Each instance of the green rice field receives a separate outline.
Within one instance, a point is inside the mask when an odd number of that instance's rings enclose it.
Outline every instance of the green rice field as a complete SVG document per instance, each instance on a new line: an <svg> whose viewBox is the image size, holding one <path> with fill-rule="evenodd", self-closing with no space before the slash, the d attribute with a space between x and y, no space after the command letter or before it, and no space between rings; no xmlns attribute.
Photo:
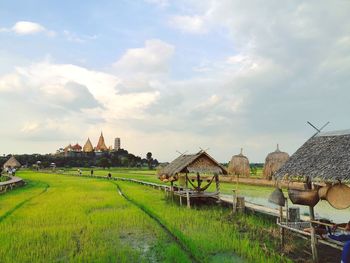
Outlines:
<svg viewBox="0 0 350 263"><path fill-rule="evenodd" d="M291 260L279 252L278 230L271 220L254 215L230 215L230 209L217 206L202 206L189 209L180 206L162 191L133 183L49 173L40 173L22 170L17 174L26 180L26 186L0 195L0 262L7 262L290 262ZM139 179L158 180L149 176L150 171L115 170L111 171L114 176L129 177ZM109 170L95 170L95 174L105 175Z"/></svg>

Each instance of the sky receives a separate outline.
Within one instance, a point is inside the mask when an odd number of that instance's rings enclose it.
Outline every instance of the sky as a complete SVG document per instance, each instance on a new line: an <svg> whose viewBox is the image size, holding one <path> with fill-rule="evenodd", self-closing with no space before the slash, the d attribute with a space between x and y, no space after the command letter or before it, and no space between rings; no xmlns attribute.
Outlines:
<svg viewBox="0 0 350 263"><path fill-rule="evenodd" d="M107 144L112 146L114 137L120 137L122 146L130 152L144 157L149 150L159 161L170 161L178 156L179 152L197 152L202 148L219 161L226 162L243 148L243 153L253 162L263 162L267 154L275 150L278 142L281 150L292 154L316 131L305 123L309 121L319 127L330 121L324 131L350 129L350 1L292 1L181 0L57 1L14 0L2 1L0 11L0 154L37 153L54 153L58 148L77 142L83 145L89 136L95 145L102 130Z"/></svg>

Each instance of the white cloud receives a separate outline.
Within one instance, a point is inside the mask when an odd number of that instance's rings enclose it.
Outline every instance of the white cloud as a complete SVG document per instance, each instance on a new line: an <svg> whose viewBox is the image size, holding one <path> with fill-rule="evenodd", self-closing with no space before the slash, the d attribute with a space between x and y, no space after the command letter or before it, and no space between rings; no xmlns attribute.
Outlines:
<svg viewBox="0 0 350 263"><path fill-rule="evenodd" d="M54 31L46 29L44 26L38 23L29 21L18 21L10 28L2 28L1 27L0 32L13 32L17 34L18 35L32 35L41 33L45 33L47 36L52 37L56 35Z"/></svg>
<svg viewBox="0 0 350 263"><path fill-rule="evenodd" d="M5 135L9 138L18 139L50 141L56 142L73 138L84 138L90 135L86 132L97 125L102 128L126 119L142 119L144 110L158 98L158 92L143 92L131 94L117 94L114 87L120 82L119 78L113 75L68 64L55 64L49 61L39 62L26 67L17 67L13 73L0 76L0 110L11 108L17 111L8 111L2 121L7 122L15 119L11 133Z"/></svg>
<svg viewBox="0 0 350 263"><path fill-rule="evenodd" d="M43 26L37 23L28 21L19 21L15 23L15 25L11 28L13 29L11 30L20 35L35 34L42 32L46 30Z"/></svg>
<svg viewBox="0 0 350 263"><path fill-rule="evenodd" d="M175 50L174 46L163 41L155 39L145 41L145 47L128 49L124 55L116 62L112 65L117 71L119 73L128 73L132 74L139 73L155 74L167 72L169 69L169 61L173 54Z"/></svg>
<svg viewBox="0 0 350 263"><path fill-rule="evenodd" d="M97 39L97 35L93 35L91 36L85 35L79 36L79 35L68 30L63 30L63 34L68 41L73 42L79 43L83 43L89 40L93 40Z"/></svg>
<svg viewBox="0 0 350 263"><path fill-rule="evenodd" d="M145 40L145 47L128 49L122 56L120 59L113 64L113 70L121 79L120 83L116 88L119 93L142 92L157 90L161 84L167 77L170 70L170 62L175 50L173 45L157 39Z"/></svg>
<svg viewBox="0 0 350 263"><path fill-rule="evenodd" d="M205 22L205 17L196 15L192 16L182 15L175 15L170 17L169 22L171 26L184 32L200 34L205 33L208 31L207 24Z"/></svg>

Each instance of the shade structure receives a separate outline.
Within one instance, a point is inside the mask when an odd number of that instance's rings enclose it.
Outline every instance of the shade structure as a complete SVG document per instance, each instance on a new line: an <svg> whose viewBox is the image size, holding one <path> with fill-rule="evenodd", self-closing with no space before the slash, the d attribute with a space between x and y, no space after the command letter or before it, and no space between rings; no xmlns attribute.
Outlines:
<svg viewBox="0 0 350 263"><path fill-rule="evenodd" d="M174 181L178 180L178 175L188 173L208 173L213 174L213 173L226 175L227 173L226 169L214 159L210 155L204 151L201 151L195 154L186 154L188 155L183 154L181 155L162 169L159 171L158 175L161 181L162 180Z"/></svg>
<svg viewBox="0 0 350 263"><path fill-rule="evenodd" d="M21 165L16 159L14 156L11 156L10 159L5 162L3 166L5 168L17 168L21 167Z"/></svg>
<svg viewBox="0 0 350 263"><path fill-rule="evenodd" d="M335 182L339 180L344 181L350 181L350 130L344 130L342 131L337 131L321 133L311 138L303 144L275 174L276 178L280 179L288 177L308 177L313 181Z"/></svg>

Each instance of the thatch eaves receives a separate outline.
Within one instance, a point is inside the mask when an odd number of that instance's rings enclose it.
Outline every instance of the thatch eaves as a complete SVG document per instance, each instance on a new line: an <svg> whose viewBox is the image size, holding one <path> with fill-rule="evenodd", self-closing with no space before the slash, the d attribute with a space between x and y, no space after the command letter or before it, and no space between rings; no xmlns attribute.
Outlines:
<svg viewBox="0 0 350 263"><path fill-rule="evenodd" d="M174 176L181 173L210 173L227 174L227 170L208 154L204 151L201 151L195 154L185 155L186 154L181 155L165 167L160 171L160 175L166 175L167 177Z"/></svg>
<svg viewBox="0 0 350 263"><path fill-rule="evenodd" d="M311 138L300 147L290 158L281 169L276 172L275 177L282 178L286 176L298 176L309 177L314 180L320 179L325 181L344 180L350 180L350 130L340 131L321 133Z"/></svg>
<svg viewBox="0 0 350 263"><path fill-rule="evenodd" d="M4 163L3 168L17 168L21 167L21 165L16 159L14 156L10 156L12 157Z"/></svg>

